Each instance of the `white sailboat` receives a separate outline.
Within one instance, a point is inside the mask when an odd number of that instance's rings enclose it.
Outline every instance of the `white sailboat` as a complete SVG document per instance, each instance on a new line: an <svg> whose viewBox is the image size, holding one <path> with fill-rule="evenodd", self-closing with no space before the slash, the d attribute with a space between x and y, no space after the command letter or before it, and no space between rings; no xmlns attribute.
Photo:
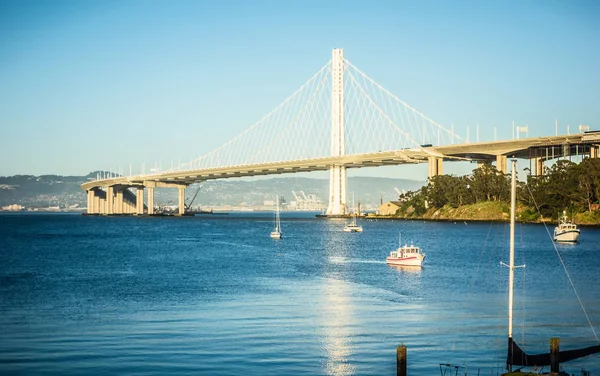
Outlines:
<svg viewBox="0 0 600 376"><path fill-rule="evenodd" d="M356 209L355 207L351 216L351 221L350 223L345 225L344 230L344 232L361 232L363 231L362 226L358 225L357 222L357 216ZM354 193L353 195L353 208L354 206Z"/></svg>
<svg viewBox="0 0 600 376"><path fill-rule="evenodd" d="M270 237L276 239L281 239L282 237L280 220L279 201L279 197L277 194L276 207L276 208L275 229L270 233Z"/></svg>

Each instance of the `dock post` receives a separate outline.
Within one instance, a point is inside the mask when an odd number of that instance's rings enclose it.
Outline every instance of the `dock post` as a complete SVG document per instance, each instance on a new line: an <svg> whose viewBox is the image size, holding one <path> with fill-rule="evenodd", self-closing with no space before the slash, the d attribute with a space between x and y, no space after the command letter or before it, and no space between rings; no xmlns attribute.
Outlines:
<svg viewBox="0 0 600 376"><path fill-rule="evenodd" d="M559 365L560 361L559 356L559 342L560 342L559 338L554 337L550 339L550 369L551 375L558 375L559 373Z"/></svg>
<svg viewBox="0 0 600 376"><path fill-rule="evenodd" d="M407 374L407 349L405 345L401 345L397 347L397 376L406 376Z"/></svg>

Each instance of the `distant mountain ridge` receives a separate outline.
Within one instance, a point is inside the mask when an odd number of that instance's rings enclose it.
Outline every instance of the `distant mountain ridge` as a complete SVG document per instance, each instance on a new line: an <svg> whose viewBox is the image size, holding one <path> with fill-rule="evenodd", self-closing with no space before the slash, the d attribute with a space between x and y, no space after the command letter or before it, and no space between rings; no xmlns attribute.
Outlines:
<svg viewBox="0 0 600 376"><path fill-rule="evenodd" d="M328 201L329 189L329 179L323 179L289 176L285 177L253 179L233 179L211 180L198 184L191 185L186 191L186 203L190 203L193 196L199 192L192 206L261 206L266 201L274 200L276 195L283 196L287 202L295 201L295 195L303 197L301 191L306 195L313 195L326 205ZM93 172L85 176L31 175L0 176L0 207L16 204L34 208L58 206L64 208L86 207L87 203L86 193L81 189L81 184L96 177L98 172ZM416 190L421 188L426 182L405 179L370 177L349 177L348 182L348 203L351 204L352 195L365 207L377 207L381 201L397 200L398 195L396 190ZM155 205L177 205L177 189L160 188L155 190Z"/></svg>
<svg viewBox="0 0 600 376"><path fill-rule="evenodd" d="M96 172L83 176L40 175L41 176L27 175L0 176L0 207L15 204L27 207L37 208L54 206L67 207L76 205L80 207L87 205L86 193L81 189L81 184L96 176Z"/></svg>

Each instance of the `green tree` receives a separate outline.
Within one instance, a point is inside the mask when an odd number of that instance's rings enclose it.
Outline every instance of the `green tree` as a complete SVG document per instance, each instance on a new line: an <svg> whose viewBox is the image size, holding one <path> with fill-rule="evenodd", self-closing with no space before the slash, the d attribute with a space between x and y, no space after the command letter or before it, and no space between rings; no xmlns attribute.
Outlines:
<svg viewBox="0 0 600 376"><path fill-rule="evenodd" d="M496 201L500 200L507 201L510 196L509 182L507 176L499 171L493 166L490 164L485 164L473 171L470 187L475 200L475 202L488 201Z"/></svg>
<svg viewBox="0 0 600 376"><path fill-rule="evenodd" d="M588 211L592 211L592 204L596 204L599 203L600 197L600 159L594 158L585 158L576 168L577 172L580 192L583 203Z"/></svg>
<svg viewBox="0 0 600 376"><path fill-rule="evenodd" d="M425 214L426 210L425 204L426 198L426 191L427 189L425 185L424 187L417 191L409 191L403 196L405 199L401 208L401 211L405 213L408 211L408 208L412 207L414 211L411 214L411 216L421 216Z"/></svg>
<svg viewBox="0 0 600 376"><path fill-rule="evenodd" d="M568 208L581 209L582 204L585 200L582 195L579 186L579 177L577 173L577 168L576 164L568 160L559 160L548 169L546 184L546 193L549 206L554 212L551 216L554 216Z"/></svg>
<svg viewBox="0 0 600 376"><path fill-rule="evenodd" d="M451 202L452 194L456 178L451 175L438 175L430 178L427 188L427 200L430 205L434 207L440 208Z"/></svg>

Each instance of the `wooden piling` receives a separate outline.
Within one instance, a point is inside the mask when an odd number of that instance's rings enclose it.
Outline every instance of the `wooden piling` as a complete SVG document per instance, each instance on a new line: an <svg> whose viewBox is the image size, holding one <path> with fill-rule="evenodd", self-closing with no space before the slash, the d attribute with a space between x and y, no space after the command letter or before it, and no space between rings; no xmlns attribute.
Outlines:
<svg viewBox="0 0 600 376"><path fill-rule="evenodd" d="M405 345L401 345L397 347L397 376L406 376L407 374L407 349Z"/></svg>
<svg viewBox="0 0 600 376"><path fill-rule="evenodd" d="M552 375L556 374L557 376L559 373L559 361L560 363L559 354L559 342L560 342L559 338L554 337L550 339L550 371Z"/></svg>

